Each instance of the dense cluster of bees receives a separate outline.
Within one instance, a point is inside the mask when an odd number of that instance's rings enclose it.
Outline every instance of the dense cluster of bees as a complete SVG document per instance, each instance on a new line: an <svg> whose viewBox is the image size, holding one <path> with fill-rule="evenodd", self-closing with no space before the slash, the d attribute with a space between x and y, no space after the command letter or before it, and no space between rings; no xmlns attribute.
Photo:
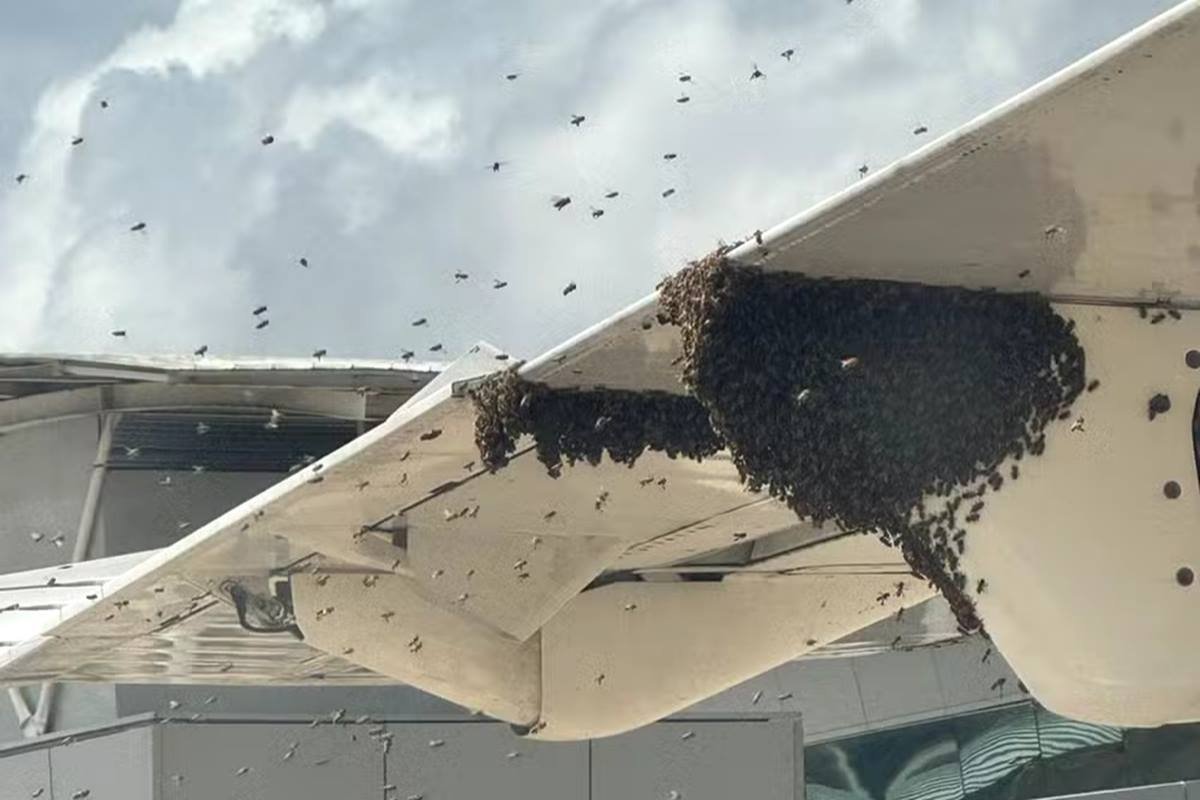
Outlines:
<svg viewBox="0 0 1200 800"><path fill-rule="evenodd" d="M707 410L692 397L656 392L643 393L613 390L557 390L521 379L513 368L487 378L472 394L476 408L475 436L483 464L490 469L504 467L516 449L519 437L528 434L534 436L538 458L556 478L563 466L583 462L597 466L606 451L611 459L631 466L646 449L699 460L720 451L725 445L709 423Z"/></svg>
<svg viewBox="0 0 1200 800"><path fill-rule="evenodd" d="M597 464L603 451L628 464L647 448L700 458L727 447L747 489L767 492L813 523L875 533L900 550L915 573L933 583L949 601L964 632L982 629L959 561L966 548L967 526L983 515L986 495L1019 478L1019 460L1044 452L1046 426L1069 418L1071 404L1086 387L1084 353L1069 323L1036 293L1011 294L881 281L815 279L732 264L717 254L690 265L661 284L659 322L682 329L681 379L691 394L685 397L610 391L562 391L524 382L511 371L494 378L477 392L477 439L485 465L502 467L521 434L534 434L540 459L556 474L564 460ZM978 595L987 584L980 577L971 588Z"/></svg>

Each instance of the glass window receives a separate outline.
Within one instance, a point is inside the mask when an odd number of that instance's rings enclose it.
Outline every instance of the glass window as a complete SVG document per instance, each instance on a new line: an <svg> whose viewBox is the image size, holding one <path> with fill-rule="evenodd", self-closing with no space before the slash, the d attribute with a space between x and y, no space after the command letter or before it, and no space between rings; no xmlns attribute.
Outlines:
<svg viewBox="0 0 1200 800"><path fill-rule="evenodd" d="M954 727L959 745L965 795L971 796L1020 772L1039 757L1037 722L1031 704L1022 704L989 712L959 717L949 721Z"/></svg>
<svg viewBox="0 0 1200 800"><path fill-rule="evenodd" d="M275 418L265 411L259 414L208 414L152 412L123 415L114 433L108 464L112 469L131 470L287 473L327 454L355 438L359 433L356 421L286 413Z"/></svg>
<svg viewBox="0 0 1200 800"><path fill-rule="evenodd" d="M920 798L930 800L953 800L964 797L958 750L952 729L943 722L878 732L813 746L806 750L806 780L809 800L840 800L844 798L858 798L874 800L903 800Z"/></svg>
<svg viewBox="0 0 1200 800"><path fill-rule="evenodd" d="M1027 800L1200 778L1200 724L1166 726L1154 729L1124 729L1065 719L1030 702L810 746L805 753L808 796L814 800L893 800L897 798L963 798L967 800Z"/></svg>

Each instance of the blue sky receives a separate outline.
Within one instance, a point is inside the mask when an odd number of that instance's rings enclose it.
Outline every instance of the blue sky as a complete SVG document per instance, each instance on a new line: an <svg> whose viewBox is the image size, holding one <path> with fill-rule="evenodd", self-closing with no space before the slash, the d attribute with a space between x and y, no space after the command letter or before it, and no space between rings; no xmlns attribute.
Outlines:
<svg viewBox="0 0 1200 800"><path fill-rule="evenodd" d="M413 0L128 0L102 4L49 0L0 6L0 278L0 351L187 353L204 343L221 355L303 355L324 347L331 356L388 358L441 343L452 357L480 338L529 357L648 293L662 276L715 246L791 216L855 180L860 163L880 167L926 141L911 132L918 124L942 134L1174 4L1168 0L631 0L418 3ZM251 309L267 304L270 326L256 331ZM550 205L556 194L573 198L561 212ZM750 81L755 63L766 77Z"/></svg>

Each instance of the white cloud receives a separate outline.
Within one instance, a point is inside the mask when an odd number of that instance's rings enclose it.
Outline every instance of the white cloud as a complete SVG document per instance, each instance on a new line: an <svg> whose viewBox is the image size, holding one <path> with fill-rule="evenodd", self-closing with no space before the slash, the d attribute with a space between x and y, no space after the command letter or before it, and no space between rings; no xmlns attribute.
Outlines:
<svg viewBox="0 0 1200 800"><path fill-rule="evenodd" d="M979 28L971 38L971 50L976 56L974 69L982 69L994 75L1006 77L1012 77L1018 74L1022 67L1017 50L1013 45L1012 39L991 28Z"/></svg>
<svg viewBox="0 0 1200 800"><path fill-rule="evenodd" d="M198 78L242 66L267 43L280 40L301 44L311 41L320 34L327 21L322 7L305 0L184 0L171 26L164 28L145 27L129 36L100 69L126 69L142 72L164 72L173 67L185 68Z"/></svg>
<svg viewBox="0 0 1200 800"><path fill-rule="evenodd" d="M940 134L1122 30L1152 9L1131 11L1124 0L1018 0L1001 7L950 4L935 10L921 0L797 3L792 0L607 0L582 5L545 0L451 6L391 0L184 0L170 23L134 30L105 59L43 92L15 166L32 180L0 191L0 347L183 349L207 343L218 353L333 352L384 356L442 341L450 353L483 336L530 355L647 292L660 275L725 239L769 226L855 181L859 163L878 168L921 143L910 132L918 122ZM246 311L261 302L271 305L272 325L257 333ZM560 213L549 206L550 194L570 194L574 203ZM145 236L127 232L131 220L145 218L151 227ZM131 329L126 343L108 340L110 326ZM114 100L112 110L97 110L99 86ZM767 71L766 80L748 81L752 61ZM412 330L406 320L428 315L429 327ZM0 123L30 113L0 108ZM565 300L559 292L569 279L581 288ZM579 129L567 124L571 112L588 115ZM501 293L490 289L492 276L511 282ZM472 279L456 284L450 275L461 267ZM785 46L798 50L790 64L778 56ZM264 149L257 139L269 132L278 142ZM79 149L67 144L79 132L88 138ZM302 253L314 264L308 271L295 266Z"/></svg>
<svg viewBox="0 0 1200 800"><path fill-rule="evenodd" d="M281 139L295 142L305 149L312 149L330 126L341 124L368 136L393 155L435 160L454 155L460 115L454 99L444 96L418 97L393 75L373 75L363 80L347 85L316 88L307 85L298 89L289 102L285 112Z"/></svg>
<svg viewBox="0 0 1200 800"><path fill-rule="evenodd" d="M164 27L145 27L129 35L108 57L87 72L50 86L42 95L33 116L33 129L20 151L19 164L34 177L19 195L10 195L0 208L0 252L4 252L4 291L0 296L0 349L20 349L37 338L61 260L79 244L85 225L68 189L68 172L75 152L68 142L80 132L85 110L99 82L109 74L124 70L140 73L162 74L173 68L183 68L199 79L242 67L266 45L275 41L307 42L319 35L325 24L325 11L318 5L300 0L183 0L172 23ZM103 305L105 298L93 296L92 301Z"/></svg>

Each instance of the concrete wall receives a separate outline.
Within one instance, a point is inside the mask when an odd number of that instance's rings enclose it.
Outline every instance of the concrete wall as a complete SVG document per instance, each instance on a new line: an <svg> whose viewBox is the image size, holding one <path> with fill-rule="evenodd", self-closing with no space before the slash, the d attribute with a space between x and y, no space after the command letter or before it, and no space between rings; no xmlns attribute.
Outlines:
<svg viewBox="0 0 1200 800"><path fill-rule="evenodd" d="M592 800L623 800L640 797L671 797L692 799L753 798L757 800L787 800L804 797L803 742L799 719L782 717L754 725L744 723L712 721L699 724L684 722L663 722L624 735L592 742Z"/></svg>
<svg viewBox="0 0 1200 800"><path fill-rule="evenodd" d="M696 705L682 716L721 712L803 713L806 741L812 743L888 727L997 706L1027 697L1020 689L1016 675L984 639L973 637L934 647L849 658L804 660L788 663Z"/></svg>
<svg viewBox="0 0 1200 800"><path fill-rule="evenodd" d="M243 724L174 724L161 726L161 749L157 797L175 800L251 797L261 800L299 800L333 798L383 798L384 755L380 747L366 735L364 726L323 725L315 729L301 723L275 724L250 722ZM287 756L293 742L297 745L292 756Z"/></svg>
<svg viewBox="0 0 1200 800"><path fill-rule="evenodd" d="M38 746L0 753L0 796L6 800L20 798L39 798L43 800L65 800L86 796L88 800L155 800L163 795L156 794L154 727L148 725L129 729L99 732L91 736L60 739Z"/></svg>
<svg viewBox="0 0 1200 800"><path fill-rule="evenodd" d="M161 723L151 720L78 739L69 737L0 752L0 798L39 798L65 800L88 789L88 800L210 800L214 798L255 798L259 800L394 800L413 797L425 800L625 800L629 798L677 798L681 800L726 800L731 797L784 800L803 797L802 743L796 718L721 719L652 725L636 733L595 742L553 743L521 740L505 725L481 720L325 723L314 726L303 721L257 718ZM381 733L391 736L391 745L384 748Z"/></svg>
<svg viewBox="0 0 1200 800"><path fill-rule="evenodd" d="M386 754L368 732L373 725L223 724L164 726L161 768L163 797L184 798L251 796L265 800L340 797L452 798L459 800L525 800L530 797L563 800L624 800L635 797L722 800L732 797L752 797L758 800L790 800L803 796L802 745L794 719L750 719L656 724L631 734L593 742L551 743L521 740L504 725L483 721L388 723L385 727L393 742Z"/></svg>
<svg viewBox="0 0 1200 800"><path fill-rule="evenodd" d="M45 748L26 752L19 752L7 754L0 758L0 785L11 798L32 798L37 797L46 798L50 797L50 748Z"/></svg>

